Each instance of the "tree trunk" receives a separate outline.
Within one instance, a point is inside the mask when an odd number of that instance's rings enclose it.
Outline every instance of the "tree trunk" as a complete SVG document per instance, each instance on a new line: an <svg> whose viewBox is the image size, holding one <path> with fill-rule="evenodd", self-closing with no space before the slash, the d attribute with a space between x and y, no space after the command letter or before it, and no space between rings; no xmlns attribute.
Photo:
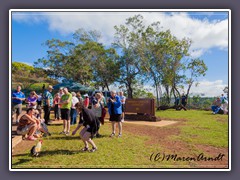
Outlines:
<svg viewBox="0 0 240 180"><path fill-rule="evenodd" d="M192 80L189 84L186 95L187 99L192 85L193 83L193 82Z"/></svg>
<svg viewBox="0 0 240 180"><path fill-rule="evenodd" d="M159 105L159 101L158 88L155 82L156 91L157 101L157 108Z"/></svg>
<svg viewBox="0 0 240 180"><path fill-rule="evenodd" d="M129 85L127 89L128 89L128 98L133 98L133 91L131 86Z"/></svg>

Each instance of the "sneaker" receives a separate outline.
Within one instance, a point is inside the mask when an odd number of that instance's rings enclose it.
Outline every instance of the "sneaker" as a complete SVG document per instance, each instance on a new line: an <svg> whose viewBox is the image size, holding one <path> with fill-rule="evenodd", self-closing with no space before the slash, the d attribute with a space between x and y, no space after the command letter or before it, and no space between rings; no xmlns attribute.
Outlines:
<svg viewBox="0 0 240 180"><path fill-rule="evenodd" d="M97 147L93 147L90 151L89 149L89 152L95 152L97 149Z"/></svg>
<svg viewBox="0 0 240 180"><path fill-rule="evenodd" d="M119 133L118 138L122 137L122 134L120 134Z"/></svg>
<svg viewBox="0 0 240 180"><path fill-rule="evenodd" d="M26 138L26 140L35 141L37 139L32 136L30 136Z"/></svg>
<svg viewBox="0 0 240 180"><path fill-rule="evenodd" d="M65 135L68 136L69 136L69 132L66 132Z"/></svg>
<svg viewBox="0 0 240 180"><path fill-rule="evenodd" d="M63 131L58 134L65 134L67 133Z"/></svg>
<svg viewBox="0 0 240 180"><path fill-rule="evenodd" d="M85 152L89 150L89 148L87 147L83 147L85 148L81 149L81 152Z"/></svg>
<svg viewBox="0 0 240 180"><path fill-rule="evenodd" d="M115 136L115 133L113 133L109 136L111 137Z"/></svg>
<svg viewBox="0 0 240 180"><path fill-rule="evenodd" d="M100 138L102 136L100 134L96 134L96 138Z"/></svg>
<svg viewBox="0 0 240 180"><path fill-rule="evenodd" d="M120 122L124 122L124 118L120 120L122 121Z"/></svg>

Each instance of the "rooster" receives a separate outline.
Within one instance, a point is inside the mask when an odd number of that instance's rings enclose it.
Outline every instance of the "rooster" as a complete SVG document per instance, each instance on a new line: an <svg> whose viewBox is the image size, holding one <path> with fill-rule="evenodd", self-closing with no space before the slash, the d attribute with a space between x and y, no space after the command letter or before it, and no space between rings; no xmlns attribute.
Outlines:
<svg viewBox="0 0 240 180"><path fill-rule="evenodd" d="M32 156L36 157L39 156L41 150L42 142L44 141L40 140L39 141L37 144L38 145L35 145L32 147L30 152Z"/></svg>

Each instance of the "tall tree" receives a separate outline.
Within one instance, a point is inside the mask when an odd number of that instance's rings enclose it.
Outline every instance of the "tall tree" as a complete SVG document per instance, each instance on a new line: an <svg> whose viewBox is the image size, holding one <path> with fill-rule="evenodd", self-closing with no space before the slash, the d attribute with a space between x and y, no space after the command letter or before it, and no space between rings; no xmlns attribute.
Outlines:
<svg viewBox="0 0 240 180"><path fill-rule="evenodd" d="M120 51L121 57L119 58L120 66L120 77L117 81L121 84L124 84L127 90L128 98L133 98L133 89L134 85L138 83L141 80L139 64L139 59L136 53L136 48L138 40L140 37L139 36L144 28L144 26L142 20L143 16L137 15L135 16L127 19L125 25L115 26L114 27L116 31L115 34L115 40L113 44L114 47L119 51Z"/></svg>
<svg viewBox="0 0 240 180"><path fill-rule="evenodd" d="M188 97L190 90L194 82L198 80L196 79L200 76L205 76L206 74L207 69L208 69L206 65L203 60L202 60L198 58L197 59L193 59L188 63L187 68L190 72L190 74L189 78L186 78L186 82L188 86L186 96Z"/></svg>
<svg viewBox="0 0 240 180"><path fill-rule="evenodd" d="M109 89L109 85L113 83L118 76L118 64L116 61L117 56L116 51L112 48L107 49L100 43L98 41L101 35L98 31L86 31L83 29L78 29L73 35L73 41L61 41L57 39L48 40L46 43L49 49L47 52L47 58L43 58L34 63L36 67L45 67L49 75L55 78L61 78L66 79L71 81L80 82L81 84L88 85L102 86L103 90L105 87Z"/></svg>

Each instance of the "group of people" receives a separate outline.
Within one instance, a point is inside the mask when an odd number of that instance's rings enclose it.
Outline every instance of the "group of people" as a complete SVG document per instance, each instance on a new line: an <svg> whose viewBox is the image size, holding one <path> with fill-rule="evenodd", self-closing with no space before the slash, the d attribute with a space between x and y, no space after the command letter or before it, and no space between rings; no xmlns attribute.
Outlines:
<svg viewBox="0 0 240 180"><path fill-rule="evenodd" d="M227 114L228 112L228 101L226 97L225 98L224 94L222 94L221 97L217 97L216 101L215 99L212 106L211 107L211 108L213 112L213 114Z"/></svg>
<svg viewBox="0 0 240 180"><path fill-rule="evenodd" d="M184 94L182 94L181 99L178 97L175 99L175 109L178 110L184 109L186 112L187 108L186 110L187 100L187 96Z"/></svg>
<svg viewBox="0 0 240 180"><path fill-rule="evenodd" d="M111 91L111 96L106 100L101 92L97 93L92 97L90 102L88 94L85 94L83 99L80 93L69 92L67 87L61 88L58 90L60 91L53 96L52 94L53 88L50 84L45 90L42 95L38 95L33 90L27 100L27 111L24 115L19 118L22 110L22 102L26 100L23 92L21 92L21 86L18 86L16 91L12 95L12 110L13 116L16 112L16 118L18 125L17 129L17 133L28 137L25 139L32 140L37 140L34 136L37 132L41 132L45 135L51 135L48 131L47 125L51 124L50 118L50 114L51 108L54 108L54 112L55 120L63 119L63 130L59 134L70 135L70 125L77 124L77 117L79 114L79 121L78 125L75 130L71 131L74 136L81 126L84 126L80 133L80 137L84 144L85 145L82 151L88 151L93 152L97 150L96 146L92 139L94 136L98 137L102 136L99 133L100 125L104 123L104 117L106 113L105 106L109 107L108 108L108 112L110 116L110 120L112 124L112 132L109 137L115 136L116 130L116 124L118 124L119 131L118 133L118 137L122 137L122 122L124 122L124 109L126 98L123 94L123 92L119 92L118 96L116 91ZM40 112L38 109L38 101L43 104L44 116L42 120L40 116ZM92 145L92 149L89 150L88 142ZM91 109L88 108L91 103Z"/></svg>

